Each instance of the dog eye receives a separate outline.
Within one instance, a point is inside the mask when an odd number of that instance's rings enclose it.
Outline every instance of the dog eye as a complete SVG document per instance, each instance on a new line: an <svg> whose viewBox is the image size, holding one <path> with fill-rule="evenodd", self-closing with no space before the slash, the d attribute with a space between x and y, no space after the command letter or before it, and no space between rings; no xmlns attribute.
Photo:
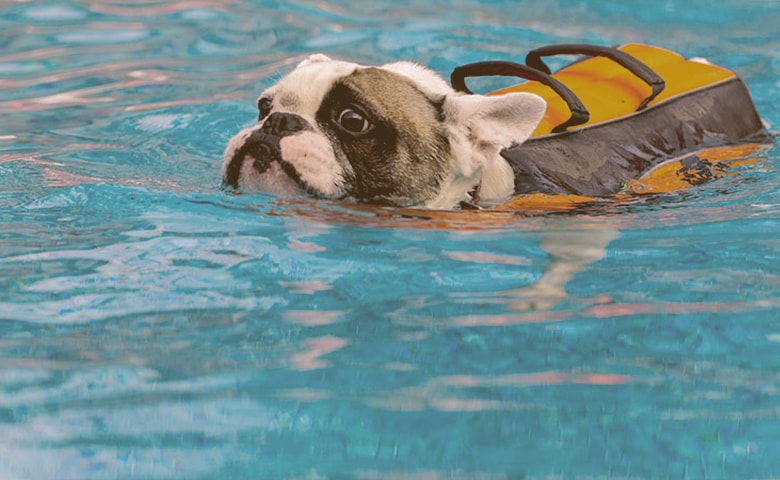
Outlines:
<svg viewBox="0 0 780 480"><path fill-rule="evenodd" d="M370 121L366 117L366 116L359 112L349 108L342 111L339 115L337 121L340 126L346 131L353 134L360 134L365 133L371 129L372 125Z"/></svg>
<svg viewBox="0 0 780 480"><path fill-rule="evenodd" d="M260 97L257 102L257 106L259 113L258 117L258 121L262 120L269 115L273 107L271 98L266 97Z"/></svg>

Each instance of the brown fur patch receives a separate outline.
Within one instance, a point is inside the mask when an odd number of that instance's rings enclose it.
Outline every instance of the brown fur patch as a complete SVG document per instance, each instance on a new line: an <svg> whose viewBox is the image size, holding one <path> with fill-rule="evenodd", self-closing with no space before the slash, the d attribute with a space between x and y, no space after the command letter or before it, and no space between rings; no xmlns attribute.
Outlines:
<svg viewBox="0 0 780 480"><path fill-rule="evenodd" d="M448 171L449 145L445 128L441 121L441 104L443 99L429 97L417 88L411 80L401 75L378 68L365 68L357 70L337 83L326 97L318 114L318 121L323 129L328 129L339 144L342 153L354 172L352 195L361 200L382 201L412 205L421 203L433 197L440 189L443 175ZM347 108L356 108L364 112L373 124L373 129L366 134L355 136L340 130L335 122L340 112Z"/></svg>

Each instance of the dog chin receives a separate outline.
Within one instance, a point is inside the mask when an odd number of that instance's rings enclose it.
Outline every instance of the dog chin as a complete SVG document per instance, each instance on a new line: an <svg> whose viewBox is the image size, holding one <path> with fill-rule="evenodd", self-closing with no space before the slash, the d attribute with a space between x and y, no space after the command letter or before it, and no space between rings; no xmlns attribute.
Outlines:
<svg viewBox="0 0 780 480"><path fill-rule="evenodd" d="M241 189L246 192L259 192L266 193L278 196L282 198L291 198L303 196L309 193L294 180L284 172L281 165L277 162L271 163L267 169L261 173L254 166L254 159L246 159L241 168Z"/></svg>

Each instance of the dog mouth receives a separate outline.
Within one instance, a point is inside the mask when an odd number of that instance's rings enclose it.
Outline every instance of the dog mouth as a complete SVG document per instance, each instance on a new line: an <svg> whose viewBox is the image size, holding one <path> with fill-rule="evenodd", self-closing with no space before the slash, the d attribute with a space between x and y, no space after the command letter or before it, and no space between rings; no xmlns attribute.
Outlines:
<svg viewBox="0 0 780 480"><path fill-rule="evenodd" d="M308 189L308 185L304 182L295 167L290 163L284 160L282 156L278 138L271 138L269 142L256 143L252 145L253 148L249 149L247 153L254 160L252 164L253 169L259 174L265 174L271 167L275 163L279 165L285 174L303 189ZM269 135L265 135L264 139L268 139Z"/></svg>

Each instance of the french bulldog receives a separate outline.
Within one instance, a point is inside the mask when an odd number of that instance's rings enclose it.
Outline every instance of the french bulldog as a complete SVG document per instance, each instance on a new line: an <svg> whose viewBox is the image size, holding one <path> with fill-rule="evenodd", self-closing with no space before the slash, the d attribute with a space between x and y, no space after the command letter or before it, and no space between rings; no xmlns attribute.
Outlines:
<svg viewBox="0 0 780 480"><path fill-rule="evenodd" d="M375 67L340 61L319 54L309 57L258 97L258 123L233 135L226 148L221 172L223 187L248 192L263 192L285 197L306 196L405 207L449 209L471 202L478 188L480 204L500 203L514 194L514 171L499 152L527 140L545 113L546 104L539 96L528 93L511 93L495 97L455 92L436 72L406 61ZM542 238L542 247L552 255L544 276L529 286L505 293L516 300L509 304L510 310L549 309L566 297L564 286L572 276L603 256L605 246L616 235L609 227L603 233L588 231L573 243L572 236L558 232Z"/></svg>
<svg viewBox="0 0 780 480"><path fill-rule="evenodd" d="M249 192L263 192L285 197L304 195L333 200L348 199L363 203L448 210L469 201L477 188L482 203L499 203L513 194L514 175L510 166L500 153L503 149L525 142L545 113L546 104L540 97L529 93L514 93L498 96L469 95L456 92L436 73L412 62L398 62L375 67L335 60L318 53L303 61L291 72L261 94L257 101L259 116L256 124L237 133L227 144L221 171L223 187Z"/></svg>

